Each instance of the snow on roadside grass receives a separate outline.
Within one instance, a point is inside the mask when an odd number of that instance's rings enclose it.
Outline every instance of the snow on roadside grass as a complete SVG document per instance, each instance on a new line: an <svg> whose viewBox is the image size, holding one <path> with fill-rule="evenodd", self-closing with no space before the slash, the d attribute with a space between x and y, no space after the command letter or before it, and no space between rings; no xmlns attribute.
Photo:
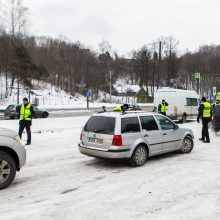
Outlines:
<svg viewBox="0 0 220 220"><path fill-rule="evenodd" d="M125 162L104 161L91 158L80 154L77 145L81 129L88 117L79 117L75 118L37 119L33 121L33 145L27 148L27 164L17 176L12 186L0 193L1 202L0 219L72 219L76 220L123 219L131 220L136 219L168 220L191 219L220 219L220 137L211 132L211 144L203 144L199 140L202 125L195 122L190 122L179 126L193 129L195 136L195 149L189 154L179 154L175 153L163 155L150 159L145 166L138 168L131 168ZM0 126L18 130L18 121L0 121ZM36 133L40 130L53 132Z"/></svg>

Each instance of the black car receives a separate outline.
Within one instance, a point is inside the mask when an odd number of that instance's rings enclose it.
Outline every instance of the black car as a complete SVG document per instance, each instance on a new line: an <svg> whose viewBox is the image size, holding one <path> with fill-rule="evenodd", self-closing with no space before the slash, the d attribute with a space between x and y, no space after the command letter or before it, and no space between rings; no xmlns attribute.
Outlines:
<svg viewBox="0 0 220 220"><path fill-rule="evenodd" d="M214 131L216 131L216 132L220 130L220 104L218 104L218 106L217 104L213 110L212 123Z"/></svg>
<svg viewBox="0 0 220 220"><path fill-rule="evenodd" d="M14 119L19 117L19 115L16 111L16 108L20 105L15 104L11 104L13 105L9 105L4 112L4 116L8 118ZM46 118L50 115L49 114L46 110L43 109L40 109L37 107L33 105L32 105L34 109L35 113L34 117L37 118Z"/></svg>

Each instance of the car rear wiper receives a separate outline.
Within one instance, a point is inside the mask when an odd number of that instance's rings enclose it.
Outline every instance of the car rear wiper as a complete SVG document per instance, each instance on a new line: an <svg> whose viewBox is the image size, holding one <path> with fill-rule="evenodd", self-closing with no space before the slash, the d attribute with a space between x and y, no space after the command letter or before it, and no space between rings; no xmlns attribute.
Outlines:
<svg viewBox="0 0 220 220"><path fill-rule="evenodd" d="M95 133L98 133L108 131L112 131L109 129L101 129L99 130L94 130Z"/></svg>

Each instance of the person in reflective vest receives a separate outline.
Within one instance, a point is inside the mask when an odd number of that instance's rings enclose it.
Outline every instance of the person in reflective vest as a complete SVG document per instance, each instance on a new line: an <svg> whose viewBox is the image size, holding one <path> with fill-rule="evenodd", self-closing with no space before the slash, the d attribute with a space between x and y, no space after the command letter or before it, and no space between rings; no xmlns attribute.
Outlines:
<svg viewBox="0 0 220 220"><path fill-rule="evenodd" d="M208 125L211 120L212 115L211 104L208 102L207 102L205 97L202 97L200 106L199 107L199 111L197 119L198 124L201 121L199 120L201 117L202 121L202 136L199 140L203 141L205 143L210 143L209 131L208 130Z"/></svg>
<svg viewBox="0 0 220 220"><path fill-rule="evenodd" d="M127 104L125 104L121 106L116 106L114 109L114 111L123 111L123 112L129 109L129 105Z"/></svg>
<svg viewBox="0 0 220 220"><path fill-rule="evenodd" d="M214 109L220 102L220 100L216 100L216 101L212 106L213 111Z"/></svg>
<svg viewBox="0 0 220 220"><path fill-rule="evenodd" d="M24 98L23 100L23 104L17 107L16 110L19 115L19 130L18 135L19 133L20 138L22 138L22 134L24 130L25 129L26 129L27 135L27 141L26 145L30 145L31 143L31 130L30 128L32 124L32 118L34 114L34 110L32 105L29 103L27 98Z"/></svg>
<svg viewBox="0 0 220 220"><path fill-rule="evenodd" d="M166 111L168 104L164 99L163 99L161 103L159 104L158 108L158 112L161 114L166 116Z"/></svg>
<svg viewBox="0 0 220 220"><path fill-rule="evenodd" d="M114 111L122 111L122 110L121 106L116 106L114 109Z"/></svg>

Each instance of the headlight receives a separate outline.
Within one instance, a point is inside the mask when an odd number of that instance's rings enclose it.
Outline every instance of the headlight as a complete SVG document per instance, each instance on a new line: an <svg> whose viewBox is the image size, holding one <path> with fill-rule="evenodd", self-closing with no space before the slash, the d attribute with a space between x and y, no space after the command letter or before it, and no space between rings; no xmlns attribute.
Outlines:
<svg viewBox="0 0 220 220"><path fill-rule="evenodd" d="M20 137L18 135L14 137L14 140L20 143L22 143Z"/></svg>

